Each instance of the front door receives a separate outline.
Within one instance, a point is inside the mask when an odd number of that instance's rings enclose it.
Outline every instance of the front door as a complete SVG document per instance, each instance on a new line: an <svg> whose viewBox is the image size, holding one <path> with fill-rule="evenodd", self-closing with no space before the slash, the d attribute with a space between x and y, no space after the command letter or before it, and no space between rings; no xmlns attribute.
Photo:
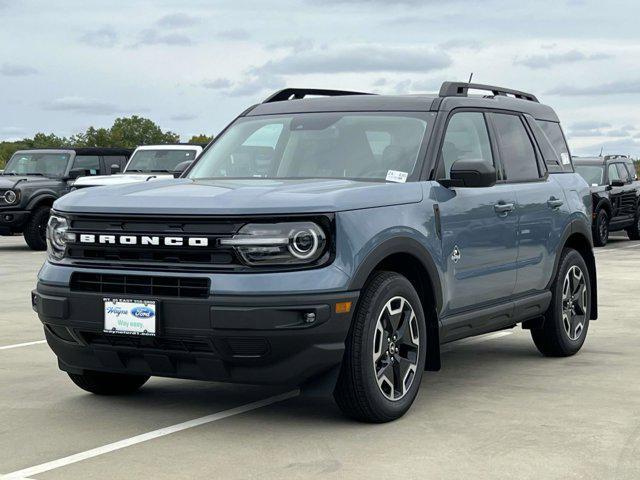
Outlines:
<svg viewBox="0 0 640 480"><path fill-rule="evenodd" d="M434 188L435 198L439 205L441 222L442 262L446 277L442 316L446 316L486 305L496 304L511 297L515 285L517 252L516 231L517 227L516 196L512 185L499 183L491 187L483 188L446 188L437 183ZM485 115L481 112L464 111L454 114L449 120L438 164L437 179L450 179L450 168L456 160L471 159L488 162L494 165L494 155L488 132Z"/></svg>

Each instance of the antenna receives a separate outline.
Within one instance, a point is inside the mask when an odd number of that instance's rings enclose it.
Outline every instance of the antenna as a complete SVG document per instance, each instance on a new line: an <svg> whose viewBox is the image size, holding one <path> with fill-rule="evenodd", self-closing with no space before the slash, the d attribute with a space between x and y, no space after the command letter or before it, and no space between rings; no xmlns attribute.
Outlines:
<svg viewBox="0 0 640 480"><path fill-rule="evenodd" d="M604 146L601 146L601 148L599 156L602 157L603 153L603 150Z"/></svg>
<svg viewBox="0 0 640 480"><path fill-rule="evenodd" d="M471 84L473 77L473 73L472 71L469 77L468 83Z"/></svg>

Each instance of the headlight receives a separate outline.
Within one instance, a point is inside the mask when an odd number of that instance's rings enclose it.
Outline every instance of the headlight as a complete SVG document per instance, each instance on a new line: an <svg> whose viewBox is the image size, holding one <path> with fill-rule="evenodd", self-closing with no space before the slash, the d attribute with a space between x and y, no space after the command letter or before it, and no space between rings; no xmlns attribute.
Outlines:
<svg viewBox="0 0 640 480"><path fill-rule="evenodd" d="M320 259L326 251L326 236L324 230L313 222L289 222L285 223L265 224L248 224L242 227L234 237L220 240L221 245L234 247L246 264L251 266L268 265L291 265L312 263Z"/></svg>
<svg viewBox="0 0 640 480"><path fill-rule="evenodd" d="M52 214L49 219L47 227L47 236L48 252L50 256L56 259L60 259L64 257L66 249L67 243L75 241L75 233L68 232L69 224L66 218Z"/></svg>
<svg viewBox="0 0 640 480"><path fill-rule="evenodd" d="M18 196L16 192L12 190L8 190L4 193L3 198L5 203L10 205L16 203L18 199Z"/></svg>

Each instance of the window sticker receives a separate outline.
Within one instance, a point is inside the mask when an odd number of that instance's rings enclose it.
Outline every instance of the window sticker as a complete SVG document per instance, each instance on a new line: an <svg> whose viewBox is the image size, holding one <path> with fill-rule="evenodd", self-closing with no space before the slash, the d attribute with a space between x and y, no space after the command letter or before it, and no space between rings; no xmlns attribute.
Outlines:
<svg viewBox="0 0 640 480"><path fill-rule="evenodd" d="M405 183L408 177L408 173L407 172L392 170L388 170L386 177L386 181L389 181L399 183Z"/></svg>
<svg viewBox="0 0 640 480"><path fill-rule="evenodd" d="M563 165L567 165L570 164L570 159L568 153L564 152L562 152L561 155L561 160Z"/></svg>

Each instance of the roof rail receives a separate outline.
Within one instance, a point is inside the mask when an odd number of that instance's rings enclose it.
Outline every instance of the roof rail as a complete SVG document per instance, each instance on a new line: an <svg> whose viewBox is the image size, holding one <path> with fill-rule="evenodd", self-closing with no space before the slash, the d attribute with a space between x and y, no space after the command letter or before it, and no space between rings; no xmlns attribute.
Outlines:
<svg viewBox="0 0 640 480"><path fill-rule="evenodd" d="M500 95L504 96L508 94L512 95L516 98L535 102L539 103L537 97L532 94L516 90L495 86L462 82L443 82L439 94L440 97L460 96L468 96L468 90L470 89L491 91L494 96Z"/></svg>
<svg viewBox="0 0 640 480"><path fill-rule="evenodd" d="M320 89L290 88L286 88L276 92L264 100L262 103L270 103L289 100L301 99L308 95L329 96L363 95L373 95L370 93L338 90Z"/></svg>
<svg viewBox="0 0 640 480"><path fill-rule="evenodd" d="M605 161L617 159L626 159L630 158L626 155L620 154L613 154L611 155L605 155L604 158Z"/></svg>

